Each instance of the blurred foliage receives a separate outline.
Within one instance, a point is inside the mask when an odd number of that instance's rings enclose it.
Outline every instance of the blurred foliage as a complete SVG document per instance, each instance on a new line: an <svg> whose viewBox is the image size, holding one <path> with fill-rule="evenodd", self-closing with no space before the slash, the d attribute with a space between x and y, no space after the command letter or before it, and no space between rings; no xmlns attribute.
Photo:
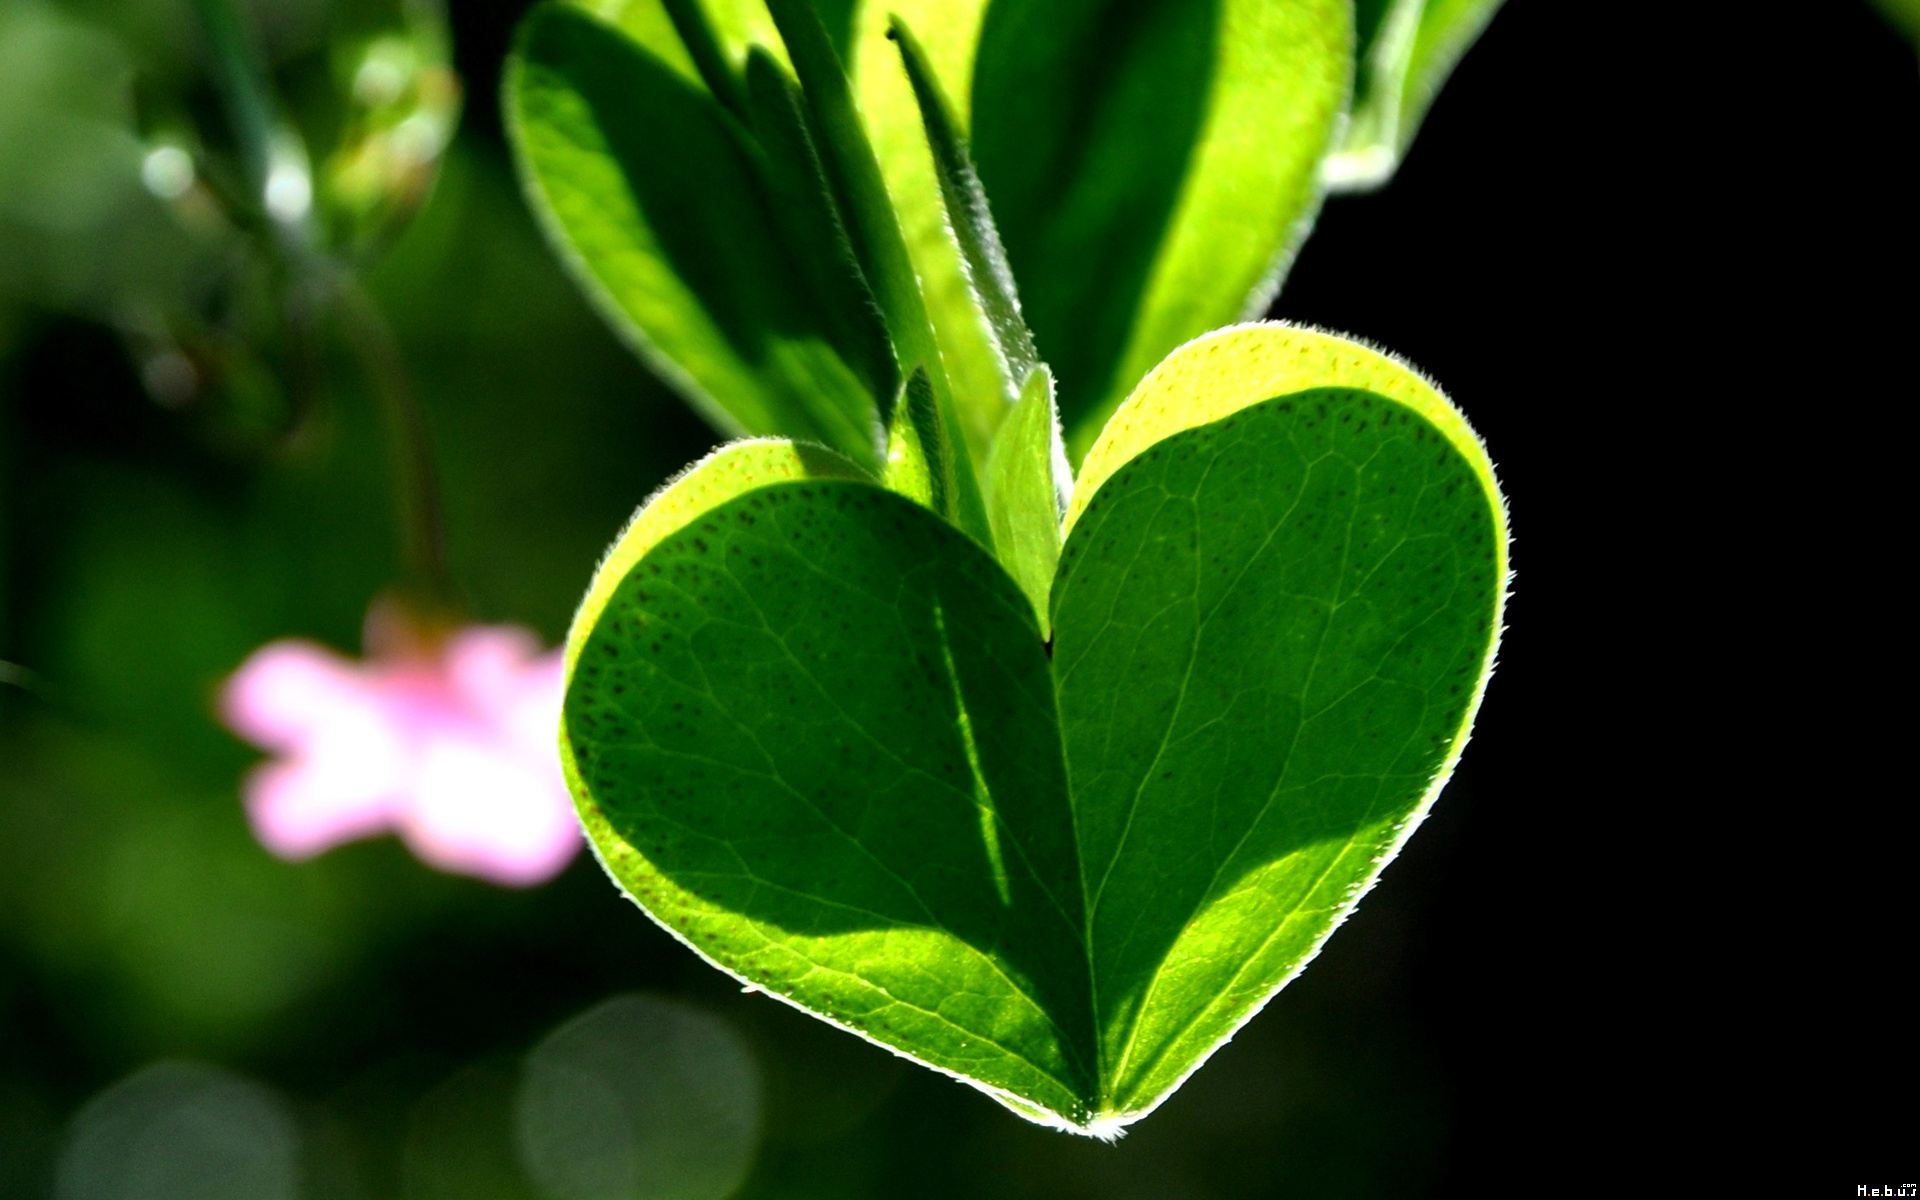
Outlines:
<svg viewBox="0 0 1920 1200"><path fill-rule="evenodd" d="M1920 0L1870 0L1893 25L1911 41L1920 44Z"/></svg>
<svg viewBox="0 0 1920 1200"><path fill-rule="evenodd" d="M565 1021L636 988L718 1017L739 1037L763 1082L764 1132L741 1196L1269 1196L1278 1188L1334 1197L1413 1189L1437 1170L1445 1123L1441 1095L1376 986L1402 918L1382 896L1316 969L1118 1149L1072 1141L1013 1120L984 1098L757 996L744 996L634 911L586 857L546 888L517 893L430 872L383 838L291 866L269 857L248 834L236 786L254 756L212 720L213 691L251 649L291 633L352 650L368 599L395 578L396 523L377 396L319 312L300 255L246 200L246 173L187 0L16 0L0 8L0 1029L0 1197L145 1196L229 1153L268 1170L211 1133L138 1180L105 1183L76 1165L164 1085L217 1113L260 1095L255 1117L298 1138L297 1195L320 1198L537 1196L513 1134L524 1056ZM497 140L484 133L455 136L436 183L418 150L449 131L459 96L432 13L391 4L266 0L243 11L317 175L310 251L362 281L386 314L422 402L444 489L453 573L475 618L524 622L556 642L600 552L635 505L712 438L604 329L535 235ZM498 45L516 10L455 12L453 35Z"/></svg>
<svg viewBox="0 0 1920 1200"><path fill-rule="evenodd" d="M14 448L7 477L18 601L5 657L28 664L44 691L9 695L0 887L13 932L73 970L114 980L86 994L154 1027L152 1037L212 1048L249 1044L277 1008L399 915L380 880L396 865L403 890L422 886L409 864L351 864L352 853L293 868L264 857L252 844L233 801L236 774L252 756L210 720L212 689L254 645L290 631L351 647L368 598L390 578L392 534L378 427L345 367L333 372L337 402L268 466L237 468L205 443L187 420L144 403L125 363L100 333L56 324L13 367ZM638 497L705 438L595 326L532 239L498 161L459 158L433 209L376 277L434 409L455 529L453 554L475 610L531 623L557 639L597 552ZM205 962L180 959L174 934L196 925Z"/></svg>

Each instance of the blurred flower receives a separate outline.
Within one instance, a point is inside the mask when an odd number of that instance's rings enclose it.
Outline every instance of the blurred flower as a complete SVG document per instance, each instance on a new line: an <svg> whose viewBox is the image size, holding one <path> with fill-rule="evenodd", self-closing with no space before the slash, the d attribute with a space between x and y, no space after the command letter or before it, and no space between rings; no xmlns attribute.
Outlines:
<svg viewBox="0 0 1920 1200"><path fill-rule="evenodd" d="M227 682L221 698L223 720L239 735L280 757L256 767L245 782L246 804L255 833L268 850L286 859L306 859L340 843L392 830L428 865L513 886L533 885L556 875L579 850L580 834L558 761L556 734L563 687L562 652L543 653L531 632L515 626L464 626L442 633L412 622L396 605L380 602L368 613L366 661L356 663L312 642L285 639L258 649Z"/></svg>

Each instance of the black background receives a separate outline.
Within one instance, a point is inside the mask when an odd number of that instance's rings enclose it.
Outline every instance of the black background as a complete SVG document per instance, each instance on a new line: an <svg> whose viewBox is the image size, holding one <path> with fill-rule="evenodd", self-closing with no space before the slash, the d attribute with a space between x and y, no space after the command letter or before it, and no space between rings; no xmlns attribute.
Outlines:
<svg viewBox="0 0 1920 1200"><path fill-rule="evenodd" d="M1914 1163L1911 786L1905 779L1909 599L1897 563L1912 556L1909 430L1920 344L1920 62L1866 6L1845 0L1759 6L1510 2L1449 82L1398 177L1379 195L1330 199L1272 315L1360 336L1402 355L1437 379L1484 435L1511 501L1515 578L1501 660L1462 766L1423 829L1304 983L1368 998L1356 1019L1400 1026L1443 1102L1434 1195L1515 1195L1683 1164L1725 1184L1797 1144L1812 1112L1837 1131L1812 1143L1817 1159L1852 1183ZM525 1039L615 986L698 986L704 971L615 900L594 871L575 870L541 911L634 931L644 957L590 968L596 937L503 946L450 942L390 967L390 1023L344 1044L430 1043L459 1056L524 1027ZM903 1195L942 1192L945 1120L1005 1121L983 1101L931 1076L903 1084L887 1174ZM495 89L521 4L450 4L471 132L503 154ZM33 998L12 1009L16 1041L65 1074L57 1004ZM309 1095L334 1082L291 1048L250 1068ZM1780 1127L1797 1135L1734 1163L1729 1138ZM661 439L697 454L703 432L672 415ZM485 1012L443 1004L469 986L491 990ZM22 377L74 364L43 348ZM96 1062L96 1087L124 1066Z"/></svg>
<svg viewBox="0 0 1920 1200"><path fill-rule="evenodd" d="M1473 1195L1518 1170L1553 1169L1572 1179L1657 1168L1665 1150L1699 1172L1767 1128L1836 1170L1913 1161L1911 988L1911 789L1881 774L1898 756L1882 752L1905 620L1894 564L1911 544L1910 455L1920 231L1920 81L1914 54L1859 4L1561 6L1510 3L1449 84L1398 179L1379 197L1331 202L1274 312L1378 340L1439 378L1486 438L1511 501L1516 575L1501 663L1459 776L1388 882L1415 895L1404 1001L1441 1057L1455 1107L1446 1192Z"/></svg>

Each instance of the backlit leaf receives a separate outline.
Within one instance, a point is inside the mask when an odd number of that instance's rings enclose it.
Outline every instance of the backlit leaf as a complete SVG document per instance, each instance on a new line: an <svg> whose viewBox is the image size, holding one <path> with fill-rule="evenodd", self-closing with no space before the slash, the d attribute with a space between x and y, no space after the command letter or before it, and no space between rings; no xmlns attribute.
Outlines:
<svg viewBox="0 0 1920 1200"><path fill-rule="evenodd" d="M1043 637L1051 637L1048 598L1061 548L1061 506L1071 487L1071 473L1066 463L1050 373L1043 365L1029 374L1022 397L998 432L985 472L987 501L996 552L1002 564L1035 605Z"/></svg>
<svg viewBox="0 0 1920 1200"><path fill-rule="evenodd" d="M1020 397L1038 360L1032 337L1021 315L1015 283L963 135L922 47L904 22L895 19L889 31L898 46L926 132L948 224L961 254L967 282L994 350L995 366L1008 399Z"/></svg>
<svg viewBox="0 0 1920 1200"><path fill-rule="evenodd" d="M1153 365L1190 338L1264 310L1319 202L1318 169L1346 99L1351 75L1351 11L1341 0L996 0L985 15L971 83L971 146L1041 357L1054 369L1069 449L1077 460L1095 440L1105 419Z"/></svg>
<svg viewBox="0 0 1920 1200"><path fill-rule="evenodd" d="M1070 453L1083 454L1116 404L1160 357L1199 334L1264 310L1319 203L1319 170L1353 78L1352 11L1342 0L908 0L891 3L813 3L827 47L852 77L851 100L892 206L939 361L917 344L899 346L896 361L926 363L975 461L983 460L1017 393L1007 388L1006 342L985 325L957 231L967 214L944 199L919 101L888 30L896 17L926 51L922 83L945 97L954 135L968 143L1040 356L1054 368ZM701 176L693 160L644 153L651 121L690 116L638 83L646 101L585 98L540 124L519 116L511 123L530 188L582 277L665 372L710 409L738 410L722 427L821 438L820 421L779 377L758 344L706 289L655 277L689 269L702 238L648 204L647 170L736 189L735 171ZM761 0L697 0L712 36L690 52L663 0L593 0L585 6L618 26L651 75L668 74L718 112L703 76L718 77L714 59L740 72L755 45L786 66L793 62ZM888 238L868 245L859 229L872 182L838 177L854 246L897 341L901 308ZM521 77L541 86L510 88L510 115L581 90L589 68L551 51L536 65L524 51ZM892 390L863 375L856 340L821 329L818 337L882 405ZM855 124L816 110L822 140L843 143ZM590 159L614 153L633 178ZM743 219L719 204L703 223ZM870 463L843 435L829 442ZM715 351L728 335L748 348ZM748 229L748 246L771 239ZM816 85L828 77L814 54Z"/></svg>
<svg viewBox="0 0 1920 1200"><path fill-rule="evenodd" d="M1503 0L1362 0L1357 6L1359 53L1354 105L1340 144L1323 165L1323 180L1335 191L1367 190L1384 184L1398 167L1431 103L1455 65L1491 19Z"/></svg>
<svg viewBox="0 0 1920 1200"><path fill-rule="evenodd" d="M504 88L510 132L533 207L585 290L655 369L722 429L821 440L865 465L878 467L881 401L895 386L876 359L870 309L847 305L844 248L829 238L796 237L791 189L797 176L772 171L752 134L709 93L682 51L679 64L574 8L540 8L524 23Z"/></svg>
<svg viewBox="0 0 1920 1200"><path fill-rule="evenodd" d="M1506 516L1485 453L1453 407L1411 369L1347 340L1273 324L1231 328L1183 347L1143 381L1086 460L1050 594L1051 644L1015 576L928 508L778 442L720 452L645 508L603 566L572 633L561 751L589 834L613 877L663 926L738 979L974 1085L1031 1119L1105 1137L1151 1110L1305 964L1406 840L1458 760L1492 664L1506 580Z"/></svg>

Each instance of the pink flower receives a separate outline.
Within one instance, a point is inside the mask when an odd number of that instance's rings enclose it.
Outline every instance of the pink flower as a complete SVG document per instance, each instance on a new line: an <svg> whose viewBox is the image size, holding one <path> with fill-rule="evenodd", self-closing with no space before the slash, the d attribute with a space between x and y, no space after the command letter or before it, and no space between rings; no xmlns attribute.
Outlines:
<svg viewBox="0 0 1920 1200"><path fill-rule="evenodd" d="M279 757L254 768L245 782L245 801L254 832L267 849L285 859L306 859L341 843L392 830L428 865L513 886L535 885L557 874L576 854L582 840L555 749L563 683L562 652L542 653L532 633L514 626L464 626L440 638L422 632L392 606L377 602L367 619L368 660L356 663L310 641L276 640L252 654L226 684L221 697L222 718L236 733Z"/></svg>

